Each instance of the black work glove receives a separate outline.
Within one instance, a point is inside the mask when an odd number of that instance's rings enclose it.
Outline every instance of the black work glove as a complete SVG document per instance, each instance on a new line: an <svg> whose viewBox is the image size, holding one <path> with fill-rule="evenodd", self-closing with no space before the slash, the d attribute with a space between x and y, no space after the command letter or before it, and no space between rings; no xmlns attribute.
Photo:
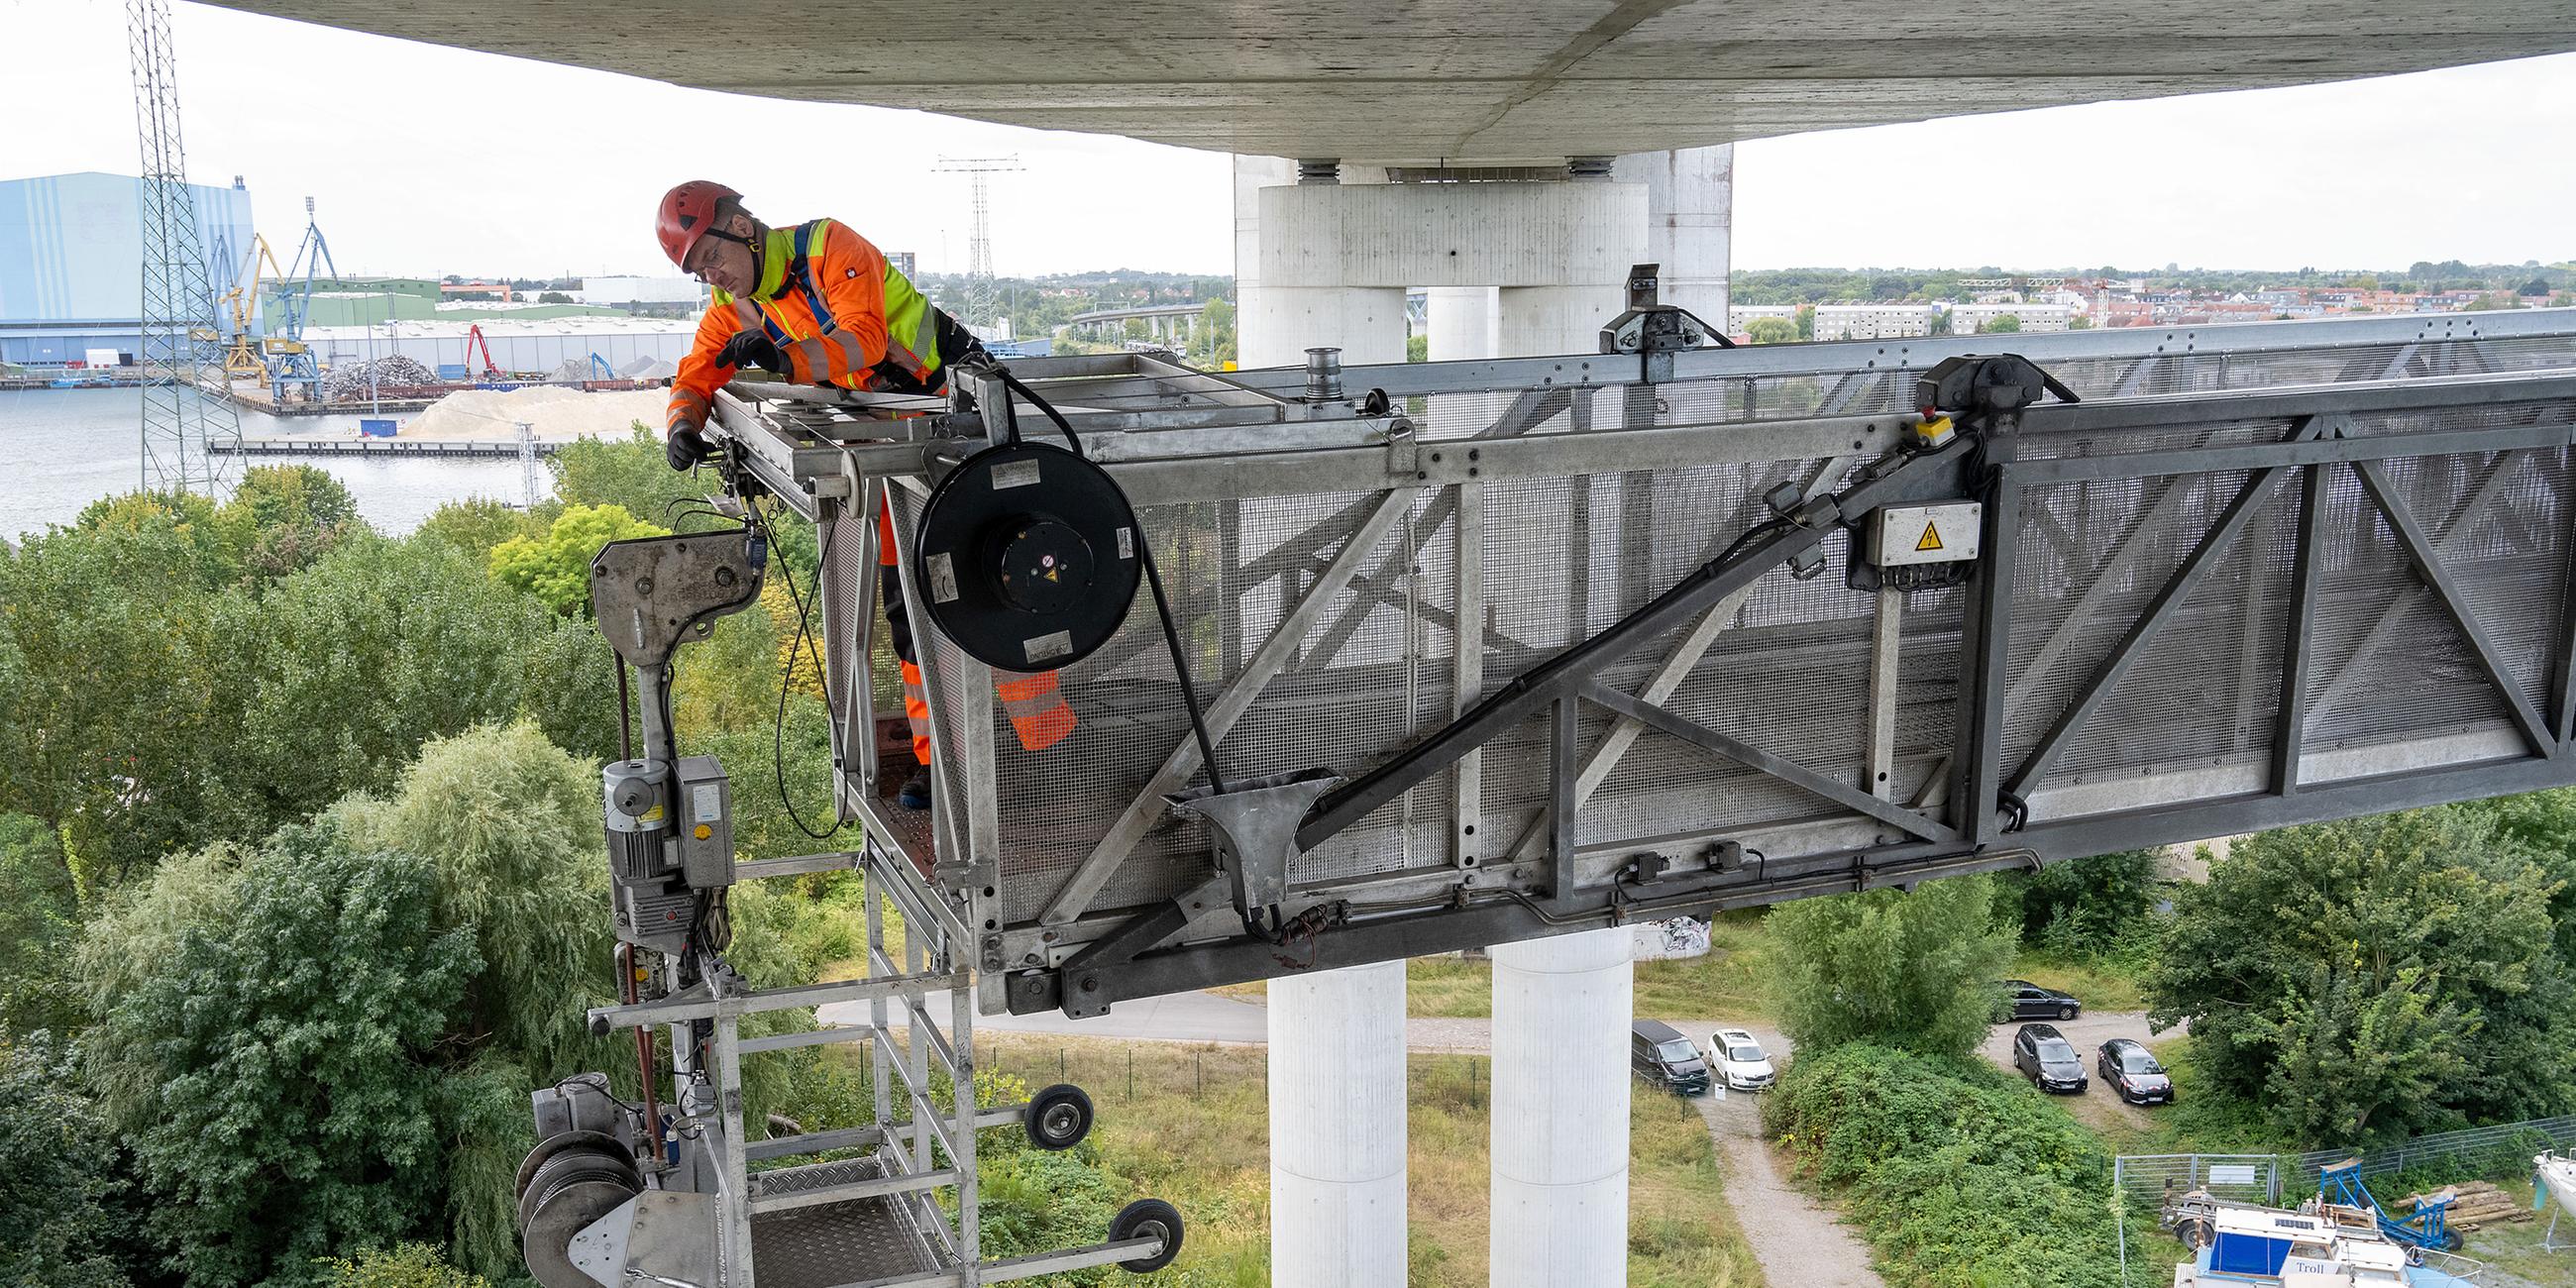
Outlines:
<svg viewBox="0 0 2576 1288"><path fill-rule="evenodd" d="M739 331L728 340L718 354L718 364L736 368L752 366L783 374L789 373L789 368L777 347L763 332L751 330Z"/></svg>
<svg viewBox="0 0 2576 1288"><path fill-rule="evenodd" d="M672 470L686 472L709 457L713 449L700 432L693 427L681 426L671 430L666 441L666 458Z"/></svg>

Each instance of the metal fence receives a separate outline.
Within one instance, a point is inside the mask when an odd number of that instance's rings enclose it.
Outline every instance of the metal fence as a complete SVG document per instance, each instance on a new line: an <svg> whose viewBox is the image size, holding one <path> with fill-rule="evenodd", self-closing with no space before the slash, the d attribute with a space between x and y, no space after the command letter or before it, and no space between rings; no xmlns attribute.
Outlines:
<svg viewBox="0 0 2576 1288"><path fill-rule="evenodd" d="M2321 1150L2279 1155L2247 1154L2188 1154L2121 1156L2114 1161L2114 1187L2126 1199L2152 1207L2191 1189L2205 1189L2218 1198L2279 1205L2284 1193L2299 1197L2314 1191L2323 1168L2359 1156L2364 1177L2392 1176L2446 1163L2475 1166L2506 1157L2525 1157L2544 1148L2576 1149L2576 1116L2560 1116L2414 1137L2374 1151Z"/></svg>
<svg viewBox="0 0 2576 1288"><path fill-rule="evenodd" d="M2365 1177L2393 1175L2444 1163L2475 1163L2509 1153L2524 1158L2544 1148L2576 1148L2576 1116L2561 1116L2415 1137L2388 1148L2363 1153L2361 1171ZM2329 1150L2292 1155L2284 1160L2299 1184L2312 1188L2323 1168L2355 1156L2352 1150Z"/></svg>

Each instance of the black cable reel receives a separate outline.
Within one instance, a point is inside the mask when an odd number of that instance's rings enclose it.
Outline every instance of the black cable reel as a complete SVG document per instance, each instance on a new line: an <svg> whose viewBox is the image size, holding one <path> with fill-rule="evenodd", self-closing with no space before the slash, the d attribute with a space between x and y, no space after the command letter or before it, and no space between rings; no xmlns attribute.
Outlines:
<svg viewBox="0 0 2576 1288"><path fill-rule="evenodd" d="M1143 575L1143 538L1131 504L1105 470L1072 451L1043 442L1017 441L982 451L959 464L932 490L919 517L913 570L930 614L945 635L976 660L1010 672L1037 672L1077 663L1104 645L1124 621Z"/></svg>

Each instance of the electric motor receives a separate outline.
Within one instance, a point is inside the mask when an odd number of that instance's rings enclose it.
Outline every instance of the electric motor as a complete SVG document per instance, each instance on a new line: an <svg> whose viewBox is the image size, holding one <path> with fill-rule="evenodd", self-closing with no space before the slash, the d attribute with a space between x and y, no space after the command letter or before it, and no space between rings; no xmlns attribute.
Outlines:
<svg viewBox="0 0 2576 1288"><path fill-rule="evenodd" d="M667 874L666 840L670 829L669 795L671 776L669 767L657 761L630 760L611 763L603 769L605 826L612 876L622 883L658 882Z"/></svg>

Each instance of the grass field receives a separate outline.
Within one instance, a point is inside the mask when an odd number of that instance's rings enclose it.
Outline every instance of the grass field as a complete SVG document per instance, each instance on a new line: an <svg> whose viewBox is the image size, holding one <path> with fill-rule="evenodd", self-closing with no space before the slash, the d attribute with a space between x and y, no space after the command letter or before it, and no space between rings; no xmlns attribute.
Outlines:
<svg viewBox="0 0 2576 1288"><path fill-rule="evenodd" d="M982 1063L1038 1085L1070 1080L1090 1092L1099 1113L1093 1136L1103 1164L1140 1195L1155 1195L1177 1203L1189 1224L1184 1253L1174 1266L1144 1283L1260 1286L1268 1281L1268 1197L1266 1052L1259 1048L988 1035L978 1040ZM1759 1288L1763 1278L1723 1197L1718 1161L1702 1120L1686 1102L1638 1087L1631 1113L1630 1283L1641 1288ZM1418 1055L1410 1059L1408 1199L1411 1213L1410 1284L1467 1287L1487 1283L1487 1216L1490 1062L1483 1057Z"/></svg>

